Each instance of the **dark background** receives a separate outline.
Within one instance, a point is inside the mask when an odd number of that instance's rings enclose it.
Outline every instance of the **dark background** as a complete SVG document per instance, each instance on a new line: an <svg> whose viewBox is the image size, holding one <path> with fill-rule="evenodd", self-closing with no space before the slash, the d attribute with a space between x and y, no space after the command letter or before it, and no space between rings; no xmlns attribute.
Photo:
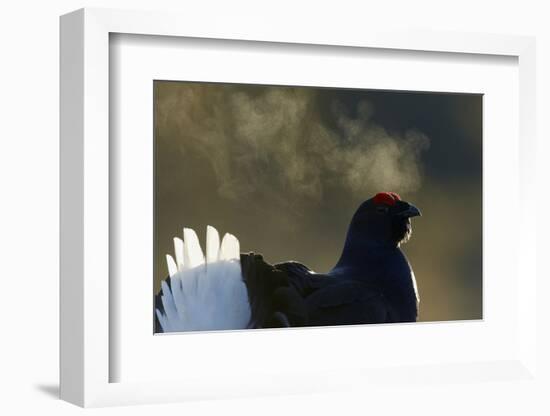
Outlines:
<svg viewBox="0 0 550 416"><path fill-rule="evenodd" d="M420 321L478 319L482 317L482 95L355 90L155 81L155 292L167 273L164 254L173 253L172 238L180 235L184 226L194 228L203 242L206 224L214 225L221 233L231 232L239 238L242 251L261 252L269 262L297 259L319 272L328 271L338 259L350 219L359 204L379 191L394 191L420 208L424 216L413 219L413 239L403 247L415 271L420 295Z"/></svg>

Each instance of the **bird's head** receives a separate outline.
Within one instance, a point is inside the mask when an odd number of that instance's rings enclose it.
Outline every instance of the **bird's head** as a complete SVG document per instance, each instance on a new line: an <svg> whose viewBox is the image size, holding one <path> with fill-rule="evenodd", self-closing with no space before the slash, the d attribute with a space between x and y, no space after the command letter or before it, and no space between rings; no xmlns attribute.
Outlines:
<svg viewBox="0 0 550 416"><path fill-rule="evenodd" d="M408 241L412 232L411 218L417 216L421 215L419 209L407 202L402 200L400 196L393 192L382 192L369 199L362 203L354 215L350 226L350 230L355 238L367 239L372 243L399 245Z"/></svg>

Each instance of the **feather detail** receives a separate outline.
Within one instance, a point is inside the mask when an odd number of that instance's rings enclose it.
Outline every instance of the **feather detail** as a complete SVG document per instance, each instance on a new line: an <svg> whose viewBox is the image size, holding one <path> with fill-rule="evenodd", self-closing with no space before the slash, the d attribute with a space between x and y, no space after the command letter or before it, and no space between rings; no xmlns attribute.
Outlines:
<svg viewBox="0 0 550 416"><path fill-rule="evenodd" d="M173 298L172 293L166 282L162 282L161 287L162 285L162 302L166 316L167 316L168 320L175 322L178 318L175 303Z"/></svg>
<svg viewBox="0 0 550 416"><path fill-rule="evenodd" d="M238 260L240 256L240 245L238 240L233 234L226 233L222 239L220 256L220 260Z"/></svg>
<svg viewBox="0 0 550 416"><path fill-rule="evenodd" d="M220 240L219 234L217 230L213 226L208 225L206 235L206 260L207 264L209 263L213 263L219 260Z"/></svg>
<svg viewBox="0 0 550 416"><path fill-rule="evenodd" d="M183 269L184 265L184 244L183 240L177 237L174 237L173 242L174 240L174 249L176 260L177 267L179 271Z"/></svg>
<svg viewBox="0 0 550 416"><path fill-rule="evenodd" d="M202 265L205 261L204 257L197 235L193 229L187 228L183 228L184 242L184 261L185 267L192 269L193 268Z"/></svg>
<svg viewBox="0 0 550 416"><path fill-rule="evenodd" d="M178 268L172 256L167 254L166 256L167 266L169 274L169 276L173 276L174 275L178 272Z"/></svg>

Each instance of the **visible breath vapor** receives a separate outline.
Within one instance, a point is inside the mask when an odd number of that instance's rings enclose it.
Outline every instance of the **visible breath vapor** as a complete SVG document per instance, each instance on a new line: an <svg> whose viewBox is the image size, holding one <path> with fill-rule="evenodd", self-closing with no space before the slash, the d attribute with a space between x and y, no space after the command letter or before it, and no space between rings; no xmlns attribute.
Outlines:
<svg viewBox="0 0 550 416"><path fill-rule="evenodd" d="M154 290L157 294L167 273L165 255L174 251L173 236L182 234L182 227L194 228L202 242L206 225L212 225L222 232L230 232L239 238L241 251L260 253L270 264L294 259L321 273L330 270L339 259L351 218L359 205L378 191L395 191L422 211L422 217L413 219L414 236L404 247L408 259L413 266L423 300L419 315L422 321L483 319L483 232L482 201L483 96L479 94L459 94L279 87L189 82L154 81L155 113L154 239L155 265Z"/></svg>
<svg viewBox="0 0 550 416"><path fill-rule="evenodd" d="M423 133L413 130L400 134L391 134L383 127L372 121L373 107L366 101L360 101L355 108L347 108L342 102L322 103L317 89L269 87L245 88L233 85L200 84L184 83L178 88L172 88L159 105L157 123L159 131L171 131L177 133L168 135L164 139L177 139L177 146L181 152L199 155L210 164L216 176L218 195L228 199L246 198L267 200L276 206L306 200L311 204L321 200L328 188L334 188L365 197L378 190L390 190L403 193L415 192L421 185L422 173L420 156L429 146L429 140Z"/></svg>

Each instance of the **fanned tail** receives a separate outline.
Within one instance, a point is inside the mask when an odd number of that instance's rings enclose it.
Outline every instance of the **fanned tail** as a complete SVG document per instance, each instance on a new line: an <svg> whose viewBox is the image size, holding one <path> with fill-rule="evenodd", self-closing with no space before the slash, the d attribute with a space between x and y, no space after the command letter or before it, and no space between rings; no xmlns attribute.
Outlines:
<svg viewBox="0 0 550 416"><path fill-rule="evenodd" d="M225 234L220 245L219 231L208 225L206 237L206 257L203 253L197 235L192 229L183 228L183 240L178 237L174 238L175 259L170 255L166 255L169 277L162 283L160 292L156 299L157 332L175 332L209 330L245 329L251 320L251 312L246 285L243 281L240 260L240 248L238 239L230 234Z"/></svg>

